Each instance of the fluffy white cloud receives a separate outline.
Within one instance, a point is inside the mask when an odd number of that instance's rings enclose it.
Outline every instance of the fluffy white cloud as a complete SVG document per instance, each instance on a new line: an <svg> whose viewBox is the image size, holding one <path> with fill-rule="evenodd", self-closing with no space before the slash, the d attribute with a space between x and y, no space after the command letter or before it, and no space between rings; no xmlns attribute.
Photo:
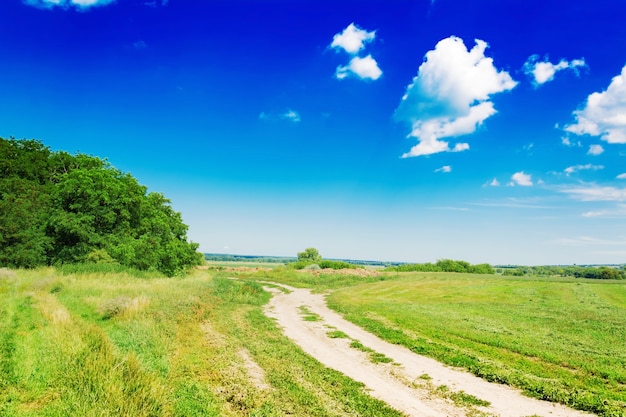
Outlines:
<svg viewBox="0 0 626 417"><path fill-rule="evenodd" d="M516 173L511 176L511 183L508 184L510 185L531 186L533 185L532 178L531 180L531 176L532 175L526 174L522 171Z"/></svg>
<svg viewBox="0 0 626 417"><path fill-rule="evenodd" d="M448 173L452 171L451 166L446 165L434 170L436 171L433 172L437 172Z"/></svg>
<svg viewBox="0 0 626 417"><path fill-rule="evenodd" d="M565 174L569 176L570 175L578 171L585 170L599 170L604 169L604 166L600 165L584 164L586 165L577 165L568 167L564 170Z"/></svg>
<svg viewBox="0 0 626 417"><path fill-rule="evenodd" d="M79 9L85 9L96 6L103 6L114 2L116 0L24 0L25 4L41 8L51 8L56 6L64 8L75 7Z"/></svg>
<svg viewBox="0 0 626 417"><path fill-rule="evenodd" d="M343 79L352 74L362 79L366 79L377 80L382 74L382 72L378 66L377 62L369 55L363 58L357 57L352 58L350 62L347 66L339 66L336 71L336 77L339 79Z"/></svg>
<svg viewBox="0 0 626 417"><path fill-rule="evenodd" d="M556 72L571 68L578 76L578 67L585 67L586 64L583 58L569 61L563 59L557 64L553 64L548 61L539 62L539 55L532 55L523 66L524 73L533 79L532 80L535 87L537 87L545 83L553 80Z"/></svg>
<svg viewBox="0 0 626 417"><path fill-rule="evenodd" d="M357 53L364 48L365 44L374 40L376 36L376 31L369 32L356 26L354 23L352 23L340 33L334 35L333 40L330 46L331 48L342 49L346 52L353 55Z"/></svg>
<svg viewBox="0 0 626 417"><path fill-rule="evenodd" d="M616 178L619 179L626 179L626 173L624 173L617 175Z"/></svg>
<svg viewBox="0 0 626 417"><path fill-rule="evenodd" d="M618 143L622 144L626 143L626 65L621 69L621 74L613 78L607 90L600 92L594 92L587 97L584 107L572 113L577 122L565 127L566 131L579 135L587 134L593 136L598 136L609 143Z"/></svg>
<svg viewBox="0 0 626 417"><path fill-rule="evenodd" d="M589 149L587 153L587 154L596 156L601 154L604 152L604 148L600 145L590 145Z"/></svg>
<svg viewBox="0 0 626 417"><path fill-rule="evenodd" d="M491 186L495 187L500 186L500 184L498 180L496 179L498 178L494 178L489 184Z"/></svg>
<svg viewBox="0 0 626 417"><path fill-rule="evenodd" d="M498 71L493 64L493 60L484 55L488 43L476 39L476 44L469 52L461 39L456 37L450 37L440 41L433 50L426 53L425 60L419 68L417 76L413 79L394 114L396 121L409 123L413 131L407 136L417 138L419 143L402 156L407 157L425 155L448 151L461 151L469 149L468 143L460 143L451 148L448 142L439 139L473 133L480 124L497 112L490 100L491 95L510 90L518 84L506 71Z"/></svg>

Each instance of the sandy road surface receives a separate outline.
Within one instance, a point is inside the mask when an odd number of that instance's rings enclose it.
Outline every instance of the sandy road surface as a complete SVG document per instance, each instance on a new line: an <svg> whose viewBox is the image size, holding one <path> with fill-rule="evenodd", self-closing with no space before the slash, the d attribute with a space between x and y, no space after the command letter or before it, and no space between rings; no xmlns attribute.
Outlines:
<svg viewBox="0 0 626 417"><path fill-rule="evenodd" d="M456 407L450 402L432 394L428 389L411 387L411 381L423 381L418 378L425 374L431 377L431 383L435 386L445 385L453 391L463 391L492 404L488 407L480 407L481 411L501 417L519 417L535 415L546 417L578 417L591 415L551 403L530 398L507 386L487 382L468 373L447 367L432 359L418 355L403 347L386 342L344 319L338 314L327 307L323 295L314 294L309 290L283 286L291 292L287 294L273 288L265 288L273 293L273 297L266 307L266 315L276 319L286 335L305 351L326 366L341 372L353 379L364 384L373 397L380 399L409 416L429 417L464 416L468 410ZM396 364L373 364L366 354L349 346L351 340L344 338L330 338L327 333L335 329L346 333L351 339L359 341L365 346L392 359ZM321 317L320 321L304 321L301 307Z"/></svg>

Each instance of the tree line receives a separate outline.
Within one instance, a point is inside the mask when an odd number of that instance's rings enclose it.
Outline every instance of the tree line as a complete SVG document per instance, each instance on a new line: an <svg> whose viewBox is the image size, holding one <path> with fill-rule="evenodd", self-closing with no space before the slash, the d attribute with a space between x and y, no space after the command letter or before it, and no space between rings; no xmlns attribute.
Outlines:
<svg viewBox="0 0 626 417"><path fill-rule="evenodd" d="M183 222L180 214L172 209L170 201L160 193L150 192L133 177L116 169L106 160L83 154L72 155L66 152L54 152L38 140L0 139L0 267L30 268L45 265L88 262L113 263L142 270L158 270L169 277L201 262L203 257L197 250L198 245L187 241L187 227Z"/></svg>
<svg viewBox="0 0 626 417"><path fill-rule="evenodd" d="M441 259L434 263L426 263L402 264L385 268L386 271L405 272L454 272L463 273L486 274L494 274L495 271L491 265L486 263L473 265L468 262L460 260Z"/></svg>
<svg viewBox="0 0 626 417"><path fill-rule="evenodd" d="M573 265L571 266L528 266L500 267L496 268L497 273L507 276L524 276L528 275L537 276L556 276L595 279L626 279L626 271L623 266L619 267L601 266L585 266Z"/></svg>

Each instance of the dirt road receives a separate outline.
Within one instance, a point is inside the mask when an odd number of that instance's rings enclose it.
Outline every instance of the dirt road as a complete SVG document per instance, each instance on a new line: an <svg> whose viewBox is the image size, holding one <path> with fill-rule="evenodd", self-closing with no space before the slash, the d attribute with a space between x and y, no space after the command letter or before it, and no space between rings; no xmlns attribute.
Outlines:
<svg viewBox="0 0 626 417"><path fill-rule="evenodd" d="M266 314L276 319L286 335L306 352L328 367L336 370L364 384L370 394L409 416L431 417L464 416L473 411L469 408L455 406L452 401L435 394L436 388L445 385L452 392L464 392L492 404L487 407L475 407L473 412L480 411L502 417L540 416L547 417L571 417L592 416L559 405L526 397L518 391L507 386L487 382L468 373L445 366L434 360L416 354L403 347L386 342L345 320L338 314L327 307L323 295L314 294L309 290L284 286L290 293L284 293L274 288L266 287L274 294L266 309ZM357 341L366 347L391 359L393 363L373 363L367 353L349 346L352 341ZM349 338L329 338L328 332L337 330L345 333ZM319 317L316 322L304 320L303 310Z"/></svg>

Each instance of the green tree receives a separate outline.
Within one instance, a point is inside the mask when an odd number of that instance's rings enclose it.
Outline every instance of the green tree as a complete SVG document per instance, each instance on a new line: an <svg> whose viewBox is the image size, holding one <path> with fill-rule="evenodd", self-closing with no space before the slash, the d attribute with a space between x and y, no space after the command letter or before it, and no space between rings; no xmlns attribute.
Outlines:
<svg viewBox="0 0 626 417"><path fill-rule="evenodd" d="M37 140L0 139L0 266L21 267L33 267L46 264L107 261L144 270L157 270L171 276L202 262L202 255L196 252L198 245L187 241L187 229L180 214L171 208L170 201L161 194L147 191L135 178L112 167L109 162L96 157L80 154L74 156L64 152L52 152Z"/></svg>
<svg viewBox="0 0 626 417"><path fill-rule="evenodd" d="M318 250L315 248L306 248L303 252L299 252L297 255L299 263L300 262L317 263L322 260L322 256L320 255Z"/></svg>

